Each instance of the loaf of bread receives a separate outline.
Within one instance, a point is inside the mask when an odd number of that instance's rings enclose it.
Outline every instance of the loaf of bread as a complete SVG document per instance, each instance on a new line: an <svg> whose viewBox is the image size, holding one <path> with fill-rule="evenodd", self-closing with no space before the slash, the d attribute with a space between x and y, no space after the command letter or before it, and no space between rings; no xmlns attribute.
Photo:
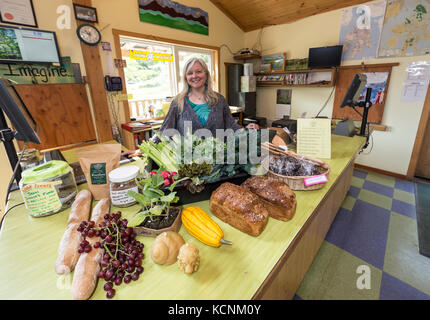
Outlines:
<svg viewBox="0 0 430 320"><path fill-rule="evenodd" d="M260 197L268 212L270 217L284 221L290 220L295 214L297 203L295 193L291 190L287 184L279 180L275 180L264 176L255 176L248 179L240 185Z"/></svg>
<svg viewBox="0 0 430 320"><path fill-rule="evenodd" d="M268 222L269 214L267 210L258 196L246 189L236 185L226 182L219 186L212 194L210 198L210 209L215 216L234 227L243 232L253 236L257 236L261 234Z"/></svg>
<svg viewBox="0 0 430 320"><path fill-rule="evenodd" d="M96 286L100 268L100 264L103 254L103 248L94 248L88 253L82 253L79 258L75 268L72 282L71 291L73 299L78 300L86 300L91 296ZM109 213L110 209L110 198L104 198L99 201L93 209L91 220L94 221L96 226L102 222L105 214ZM100 237L93 237L86 239L92 247L95 242L100 241Z"/></svg>
<svg viewBox="0 0 430 320"><path fill-rule="evenodd" d="M92 194L87 190L82 190L77 194L73 203L72 204L70 211L66 229L60 242L58 249L58 255L55 266L55 272L60 275L67 274L73 270L78 260L80 254L79 254L78 250L80 243L83 239L80 232L77 229L81 221L86 221L89 219L92 199Z"/></svg>

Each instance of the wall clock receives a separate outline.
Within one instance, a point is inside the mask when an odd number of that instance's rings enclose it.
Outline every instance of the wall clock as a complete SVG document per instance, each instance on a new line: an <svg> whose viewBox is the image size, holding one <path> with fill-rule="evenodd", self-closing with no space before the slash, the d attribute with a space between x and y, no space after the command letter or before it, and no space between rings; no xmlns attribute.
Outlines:
<svg viewBox="0 0 430 320"><path fill-rule="evenodd" d="M94 46L98 44L101 40L101 35L99 31L95 26L88 24L81 24L77 29L77 34L79 39L83 42L88 45Z"/></svg>

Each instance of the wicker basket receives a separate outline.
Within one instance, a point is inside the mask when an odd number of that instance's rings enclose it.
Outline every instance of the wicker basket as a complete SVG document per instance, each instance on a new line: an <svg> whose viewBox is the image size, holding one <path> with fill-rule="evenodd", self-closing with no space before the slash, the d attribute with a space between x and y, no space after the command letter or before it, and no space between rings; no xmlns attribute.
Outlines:
<svg viewBox="0 0 430 320"><path fill-rule="evenodd" d="M315 177L313 176L287 176L275 173L268 168L264 168L267 170L267 176L273 179L279 180L287 183L292 190L315 190L323 188L325 185L325 183L321 183L308 186L305 185L304 180L310 177ZM330 166L326 163L320 160L309 157L303 156L293 152L289 151L285 151L269 143L268 148L270 153L274 155L287 155L293 157L302 161L307 161L312 163L318 166L323 168L323 171L319 174L325 174L328 180L330 170Z"/></svg>

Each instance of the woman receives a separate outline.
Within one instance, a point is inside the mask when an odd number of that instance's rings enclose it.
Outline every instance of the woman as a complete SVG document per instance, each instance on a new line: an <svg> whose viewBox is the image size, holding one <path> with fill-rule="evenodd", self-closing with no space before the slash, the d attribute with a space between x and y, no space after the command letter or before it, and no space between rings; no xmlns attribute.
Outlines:
<svg viewBox="0 0 430 320"><path fill-rule="evenodd" d="M185 125L185 121L191 122L192 128L192 132L204 128L210 130L214 137L216 136L216 129L231 129L236 130L242 128L234 119L229 108L228 104L223 96L212 89L212 80L206 64L201 58L192 58L185 63L183 79L183 90L172 101L170 108L160 129L161 132L167 129L176 129L182 135L184 135ZM259 129L257 124L249 124L246 128Z"/></svg>
<svg viewBox="0 0 430 320"><path fill-rule="evenodd" d="M210 74L206 64L201 58L192 58L185 64L183 76L183 90L172 101L168 112L160 129L161 134L167 129L175 129L183 136L185 133L186 121L191 122L193 134L196 130L204 128L210 130L213 136L216 137L216 129L232 129L235 131L242 128L234 119L229 108L228 104L223 96L212 89L212 82ZM122 156L136 156L140 156L140 150L124 152ZM258 124L251 123L245 128L254 129L259 129ZM155 134L151 139L156 142L160 140Z"/></svg>

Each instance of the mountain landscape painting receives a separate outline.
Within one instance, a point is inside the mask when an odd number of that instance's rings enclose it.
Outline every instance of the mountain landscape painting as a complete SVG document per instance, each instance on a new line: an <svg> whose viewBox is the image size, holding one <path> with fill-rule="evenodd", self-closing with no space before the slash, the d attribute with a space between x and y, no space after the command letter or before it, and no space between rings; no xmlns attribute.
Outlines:
<svg viewBox="0 0 430 320"><path fill-rule="evenodd" d="M188 31L205 35L209 34L208 25L208 13L201 9L186 6L170 0L138 0L140 21L174 28Z"/></svg>

